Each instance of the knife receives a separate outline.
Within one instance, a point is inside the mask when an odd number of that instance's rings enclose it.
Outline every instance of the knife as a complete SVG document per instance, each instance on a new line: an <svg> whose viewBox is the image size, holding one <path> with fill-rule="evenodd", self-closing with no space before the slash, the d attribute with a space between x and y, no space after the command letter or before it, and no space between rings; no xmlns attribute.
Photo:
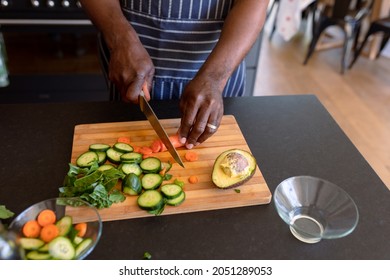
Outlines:
<svg viewBox="0 0 390 280"><path fill-rule="evenodd" d="M139 99L140 109L144 114L159 137L171 155L175 160L178 164L185 168L185 167L180 157L175 148L171 142L167 134L150 105L149 104L146 99L143 91L142 90Z"/></svg>

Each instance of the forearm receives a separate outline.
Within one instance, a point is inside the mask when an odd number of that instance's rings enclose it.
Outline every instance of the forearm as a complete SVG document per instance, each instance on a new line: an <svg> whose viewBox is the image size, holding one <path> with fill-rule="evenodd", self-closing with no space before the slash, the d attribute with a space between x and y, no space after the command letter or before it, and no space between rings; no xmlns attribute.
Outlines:
<svg viewBox="0 0 390 280"><path fill-rule="evenodd" d="M223 83L226 83L230 76L252 47L264 25L268 0L236 0L233 7L226 18L219 41L210 55L200 70L198 74L208 76Z"/></svg>
<svg viewBox="0 0 390 280"><path fill-rule="evenodd" d="M130 42L139 42L138 36L127 20L124 16L121 9L120 5L119 0L80 0L83 7L88 16L98 30L102 33L105 40L109 48L112 49L124 42L126 39Z"/></svg>

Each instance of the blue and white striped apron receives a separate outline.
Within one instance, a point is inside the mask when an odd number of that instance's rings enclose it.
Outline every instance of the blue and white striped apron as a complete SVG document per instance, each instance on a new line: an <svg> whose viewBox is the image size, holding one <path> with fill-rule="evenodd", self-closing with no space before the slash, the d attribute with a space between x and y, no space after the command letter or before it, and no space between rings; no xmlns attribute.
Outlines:
<svg viewBox="0 0 390 280"><path fill-rule="evenodd" d="M194 77L213 49L219 38L224 21L233 4L233 0L122 0L121 4L123 13L137 33L142 43L149 54L155 66L155 74L150 98L159 100L166 99L179 99L185 86ZM242 61L228 81L223 92L223 97L243 96L245 88L245 61ZM108 77L108 70L109 52L100 36L100 53L105 76ZM119 94L115 93L113 99L119 99Z"/></svg>

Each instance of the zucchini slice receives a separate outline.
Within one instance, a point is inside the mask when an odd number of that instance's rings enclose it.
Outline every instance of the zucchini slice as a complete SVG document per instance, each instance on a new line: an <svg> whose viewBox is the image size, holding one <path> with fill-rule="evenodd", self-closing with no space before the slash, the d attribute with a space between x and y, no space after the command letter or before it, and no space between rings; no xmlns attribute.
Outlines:
<svg viewBox="0 0 390 280"><path fill-rule="evenodd" d="M95 143L97 144L92 144L89 146L89 150L91 151L98 152L106 152L110 147L111 146L107 144Z"/></svg>
<svg viewBox="0 0 390 280"><path fill-rule="evenodd" d="M96 152L98 156L98 164L99 166L104 164L105 163L107 159L107 155L106 152L98 151Z"/></svg>
<svg viewBox="0 0 390 280"><path fill-rule="evenodd" d="M166 201L168 205L175 206L177 206L184 202L186 196L184 191L182 191L182 192L178 197L171 199L169 199Z"/></svg>
<svg viewBox="0 0 390 280"><path fill-rule="evenodd" d="M49 252L52 257L56 259L63 260L70 260L74 258L75 256L75 249L72 243L68 238L61 236L54 238L49 244Z"/></svg>
<svg viewBox="0 0 390 280"><path fill-rule="evenodd" d="M160 174L156 173L148 173L143 176L141 180L142 187L146 190L150 190L155 189L159 187L163 181L163 177Z"/></svg>
<svg viewBox="0 0 390 280"><path fill-rule="evenodd" d="M88 151L83 153L76 159L76 165L83 168L88 167L90 167L94 162L98 162L99 160L98 154L96 152L92 151Z"/></svg>
<svg viewBox="0 0 390 280"><path fill-rule="evenodd" d="M127 175L126 176L122 182L122 192L126 194L133 195L139 195L142 191L141 181L137 175L133 173L131 173Z"/></svg>
<svg viewBox="0 0 390 280"><path fill-rule="evenodd" d="M50 254L46 252L30 251L30 252L26 254L26 258L30 260L47 260L51 259L51 255Z"/></svg>
<svg viewBox="0 0 390 280"><path fill-rule="evenodd" d="M117 164L119 164L121 161L120 157L123 153L124 152L119 152L113 148L109 148L106 152L108 160L112 163Z"/></svg>
<svg viewBox="0 0 390 280"><path fill-rule="evenodd" d="M118 142L113 145L113 149L121 153L126 153L133 152L133 150L134 150L132 146L126 143Z"/></svg>
<svg viewBox="0 0 390 280"><path fill-rule="evenodd" d="M28 250L36 250L43 246L46 243L42 240L37 238L31 238L23 237L19 239L20 245L23 249Z"/></svg>
<svg viewBox="0 0 390 280"><path fill-rule="evenodd" d="M124 163L120 165L119 171L120 169L123 173L127 175L128 174L133 173L138 176L140 176L142 174L142 170L140 166L136 163Z"/></svg>
<svg viewBox="0 0 390 280"><path fill-rule="evenodd" d="M145 159L140 163L140 165L141 169L145 172L143 173L158 173L161 169L161 160L155 157L149 157Z"/></svg>
<svg viewBox="0 0 390 280"><path fill-rule="evenodd" d="M178 197L179 196L180 196L183 191L181 187L176 184L166 184L162 186L161 187L161 191L164 196L169 199L173 199Z"/></svg>
<svg viewBox="0 0 390 280"><path fill-rule="evenodd" d="M148 211L153 210L159 209L163 206L164 202L163 196L162 195L159 191L155 190L146 190L138 197L137 202L140 208Z"/></svg>
<svg viewBox="0 0 390 280"><path fill-rule="evenodd" d="M57 221L56 226L58 227L59 231L59 236L66 236L70 231L72 227L73 220L71 216L66 216L68 215L64 216L61 219Z"/></svg>
<svg viewBox="0 0 390 280"><path fill-rule="evenodd" d="M104 164L100 166L99 166L97 170L101 171L101 172L115 168L113 165L109 164Z"/></svg>
<svg viewBox="0 0 390 280"><path fill-rule="evenodd" d="M126 153L122 154L120 158L122 162L127 163L137 163L137 164L141 163L143 158L142 154L135 152L129 152L131 153Z"/></svg>
<svg viewBox="0 0 390 280"><path fill-rule="evenodd" d="M76 258L87 249L88 249L93 242L94 241L90 238L86 238L78 244L75 250L75 256Z"/></svg>

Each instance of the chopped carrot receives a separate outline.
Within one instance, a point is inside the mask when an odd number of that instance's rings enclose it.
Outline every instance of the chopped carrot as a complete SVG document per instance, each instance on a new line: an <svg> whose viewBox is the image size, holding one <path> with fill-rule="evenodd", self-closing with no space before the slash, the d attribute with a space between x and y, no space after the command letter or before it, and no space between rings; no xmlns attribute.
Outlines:
<svg viewBox="0 0 390 280"><path fill-rule="evenodd" d="M164 143L161 142L161 150L159 151L163 152L168 150L167 149Z"/></svg>
<svg viewBox="0 0 390 280"><path fill-rule="evenodd" d="M135 152L139 153L141 148L142 147L132 145L133 149L133 152Z"/></svg>
<svg viewBox="0 0 390 280"><path fill-rule="evenodd" d="M74 228L78 231L77 236L82 237L86 234L87 228L87 223L83 222L81 223L79 223L74 226Z"/></svg>
<svg viewBox="0 0 390 280"><path fill-rule="evenodd" d="M187 151L185 155L185 159L190 162L197 161L198 159L198 153L197 153L194 151Z"/></svg>
<svg viewBox="0 0 390 280"><path fill-rule="evenodd" d="M59 231L58 227L54 224L49 224L45 226L44 226L41 231L40 233L40 237L45 243L49 242L55 238L59 235Z"/></svg>
<svg viewBox="0 0 390 280"><path fill-rule="evenodd" d="M122 136L118 138L117 141L117 142L130 144L131 142L130 138L128 137Z"/></svg>
<svg viewBox="0 0 390 280"><path fill-rule="evenodd" d="M189 183L193 184L198 183L198 177L194 175L191 175L188 179Z"/></svg>
<svg viewBox="0 0 390 280"><path fill-rule="evenodd" d="M150 147L152 149L153 153L157 153L161 151L162 145L162 143L160 139L156 139L156 141L155 139Z"/></svg>
<svg viewBox="0 0 390 280"><path fill-rule="evenodd" d="M142 146L140 149L139 153L143 154L144 155L149 155L153 153L152 149L150 147L146 146Z"/></svg>
<svg viewBox="0 0 390 280"><path fill-rule="evenodd" d="M50 209L44 209L38 214L37 221L39 224L39 225L43 227L50 224L54 224L56 221L56 215L54 211Z"/></svg>
<svg viewBox="0 0 390 280"><path fill-rule="evenodd" d="M179 136L180 135L177 134L169 136L169 138L174 147L176 148L184 146L180 141Z"/></svg>
<svg viewBox="0 0 390 280"><path fill-rule="evenodd" d="M37 221L35 220L30 220L25 223L22 229L22 231L25 237L35 238L39 237L41 229L41 227Z"/></svg>
<svg viewBox="0 0 390 280"><path fill-rule="evenodd" d="M160 170L159 174L164 177L167 171L167 168L165 166Z"/></svg>

